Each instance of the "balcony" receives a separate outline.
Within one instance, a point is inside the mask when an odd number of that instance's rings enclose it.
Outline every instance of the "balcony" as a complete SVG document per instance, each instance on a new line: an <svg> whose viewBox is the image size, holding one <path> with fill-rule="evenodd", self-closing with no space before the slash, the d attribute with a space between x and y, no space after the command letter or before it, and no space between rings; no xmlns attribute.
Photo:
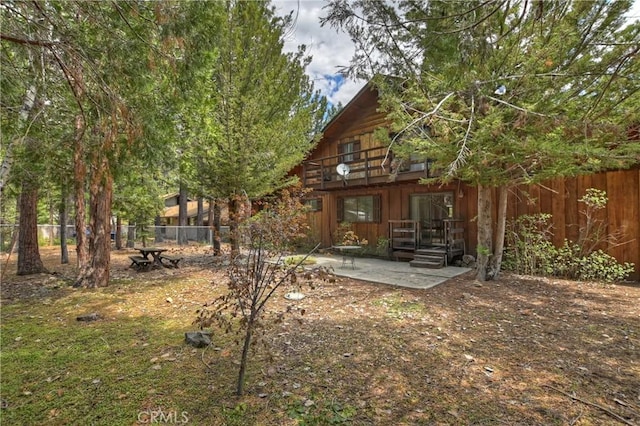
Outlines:
<svg viewBox="0 0 640 426"><path fill-rule="evenodd" d="M392 160L391 154L385 159L387 151L386 147L378 147L332 156L307 160L302 163L302 179L304 186L316 190L342 189L346 187L355 187L386 184L387 183L407 181L416 181L422 178L437 176L431 168L432 164L431 160ZM339 175L336 168L341 163L348 164L350 171L346 176Z"/></svg>

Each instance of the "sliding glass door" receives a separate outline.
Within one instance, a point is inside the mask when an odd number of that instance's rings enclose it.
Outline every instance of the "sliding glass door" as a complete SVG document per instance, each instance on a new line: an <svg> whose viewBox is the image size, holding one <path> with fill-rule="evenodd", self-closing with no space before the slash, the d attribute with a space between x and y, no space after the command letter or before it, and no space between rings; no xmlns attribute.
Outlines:
<svg viewBox="0 0 640 426"><path fill-rule="evenodd" d="M453 192L441 192L439 193L415 194L411 195L410 199L411 219L420 222L421 231L420 242L425 244L444 243L444 234L443 219L453 218L454 213L453 208Z"/></svg>

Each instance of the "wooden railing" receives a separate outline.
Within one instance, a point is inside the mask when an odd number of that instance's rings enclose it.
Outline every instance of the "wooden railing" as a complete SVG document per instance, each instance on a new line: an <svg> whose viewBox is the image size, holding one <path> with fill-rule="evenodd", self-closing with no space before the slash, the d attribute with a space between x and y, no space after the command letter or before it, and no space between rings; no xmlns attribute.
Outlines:
<svg viewBox="0 0 640 426"><path fill-rule="evenodd" d="M322 190L350 186L363 186L396 181L413 180L429 176L431 162L423 160L411 160L393 161L391 154L387 156L387 148L379 147L355 152L308 160L303 162L302 179L305 187ZM338 175L337 166L342 163L346 164L351 172L344 176Z"/></svg>

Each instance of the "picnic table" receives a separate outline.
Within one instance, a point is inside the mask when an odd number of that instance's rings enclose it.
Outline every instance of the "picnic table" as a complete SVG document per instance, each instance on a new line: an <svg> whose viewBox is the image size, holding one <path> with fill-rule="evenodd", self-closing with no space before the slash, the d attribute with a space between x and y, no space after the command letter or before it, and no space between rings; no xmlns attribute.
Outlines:
<svg viewBox="0 0 640 426"><path fill-rule="evenodd" d="M331 247L340 252L342 256L342 266L343 268L350 262L352 269L355 269L355 258L354 253L362 248L361 246L357 245L335 245Z"/></svg>
<svg viewBox="0 0 640 426"><path fill-rule="evenodd" d="M157 267L178 268L178 264L184 257L167 255L161 254L169 250L167 249L152 247L137 247L134 249L140 252L140 256L128 256L132 262L130 267L135 267L139 270L146 270L151 267ZM168 261L168 264L162 261L164 260Z"/></svg>
<svg viewBox="0 0 640 426"><path fill-rule="evenodd" d="M167 249L152 247L139 247L134 249L139 251L142 259L136 256L137 263L133 259L133 257L131 257L133 263L135 263L139 266L139 264L146 264L146 265L162 267L164 266L161 260L161 254L167 250ZM148 257L151 256L151 259Z"/></svg>

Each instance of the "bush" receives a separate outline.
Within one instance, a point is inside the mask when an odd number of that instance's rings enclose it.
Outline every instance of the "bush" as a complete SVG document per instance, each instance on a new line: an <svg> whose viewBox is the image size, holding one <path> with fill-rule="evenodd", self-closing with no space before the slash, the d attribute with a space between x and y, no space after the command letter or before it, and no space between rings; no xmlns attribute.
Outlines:
<svg viewBox="0 0 640 426"><path fill-rule="evenodd" d="M583 280L596 281L610 283L624 280L630 273L634 271L634 265L628 262L622 264L618 263L616 259L601 250L598 250L580 259L581 265L579 274L577 278Z"/></svg>
<svg viewBox="0 0 640 426"><path fill-rule="evenodd" d="M243 223L241 231L246 241L252 241L248 236L258 230L263 239L260 243L263 248L280 252L293 251L297 248L301 248L307 251L316 246L317 242L309 239L309 225L307 219L307 209L302 200L308 189L302 189L299 185L282 190L274 196L261 201L261 211Z"/></svg>
<svg viewBox="0 0 640 426"><path fill-rule="evenodd" d="M505 257L503 264L504 268L520 274L547 276L555 276L572 279L610 283L624 280L634 269L634 264L626 262L621 264L612 256L599 249L595 251L593 242L607 242L599 239L600 228L596 226L590 226L591 233L581 229L581 238L576 242L566 240L561 248L555 247L551 241L553 235L550 223L551 215L545 213L537 215L524 215L508 223L507 227ZM590 216L588 211L585 215ZM587 210L593 206L588 206Z"/></svg>
<svg viewBox="0 0 640 426"><path fill-rule="evenodd" d="M520 274L539 275L548 275L552 273L554 260L558 252L551 242L552 235L550 221L552 215L546 214L524 215L513 221L508 222L507 227L505 257L503 264L504 268Z"/></svg>
<svg viewBox="0 0 640 426"><path fill-rule="evenodd" d="M359 237L351 228L351 223L347 222L341 222L335 232L334 237L334 241L336 245L359 245L364 246L368 245L368 241L365 239Z"/></svg>

